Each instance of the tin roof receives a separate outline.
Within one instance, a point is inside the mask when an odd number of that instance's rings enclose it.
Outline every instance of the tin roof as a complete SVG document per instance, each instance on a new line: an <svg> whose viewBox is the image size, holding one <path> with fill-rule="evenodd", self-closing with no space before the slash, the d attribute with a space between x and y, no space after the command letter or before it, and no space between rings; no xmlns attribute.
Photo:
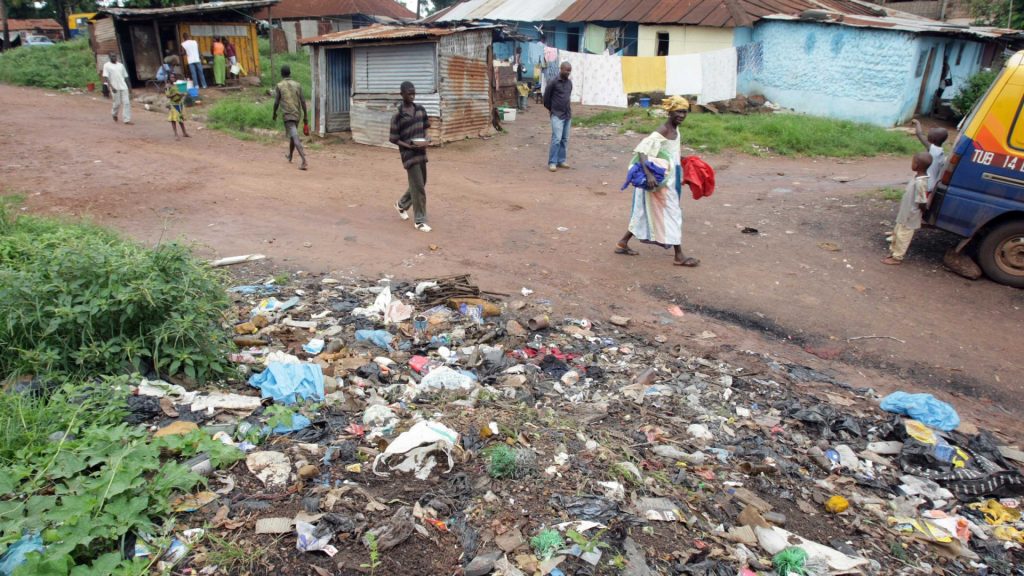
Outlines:
<svg viewBox="0 0 1024 576"><path fill-rule="evenodd" d="M344 31L335 32L320 36L307 38L300 40L300 44L307 45L355 43L395 40L407 40L429 38L438 38L470 30L489 29L493 27L469 27L443 28L419 26L376 25Z"/></svg>
<svg viewBox="0 0 1024 576"><path fill-rule="evenodd" d="M784 13L796 13L816 7L806 0L576 0L573 5L559 16L558 20L570 22L618 21L645 24L668 24L725 27L748 26L761 17L769 14Z"/></svg>
<svg viewBox="0 0 1024 576"><path fill-rule="evenodd" d="M188 5L165 8L149 8L139 9L112 7L102 8L97 12L101 15L109 15L119 19L150 19L162 17L190 15L204 15L222 12L251 12L258 8L262 8L276 4L280 0L233 0L193 5Z"/></svg>
<svg viewBox="0 0 1024 576"><path fill-rule="evenodd" d="M289 19L355 15L382 16L399 20L405 19L412 20L417 18L416 14L395 0L281 0L278 4L274 5L268 16L268 10L262 9L255 14L256 18L267 19L270 15L275 19Z"/></svg>
<svg viewBox="0 0 1024 576"><path fill-rule="evenodd" d="M7 19L8 27L10 31L52 30L62 30L61 26L55 19Z"/></svg>
<svg viewBox="0 0 1024 576"><path fill-rule="evenodd" d="M864 28L870 28L900 31L918 34L926 34L961 37L967 36L988 40L1000 38L1015 31L989 27L980 27L952 24L920 17L908 18L901 16L886 16L882 17L864 16L835 15L835 17L823 20L804 20L796 16L785 14L777 14L764 17L769 20L809 22Z"/></svg>
<svg viewBox="0 0 1024 576"><path fill-rule="evenodd" d="M573 4L575 0L466 0L434 14L423 20L428 22L498 21L525 22L536 22L557 20L559 16Z"/></svg>

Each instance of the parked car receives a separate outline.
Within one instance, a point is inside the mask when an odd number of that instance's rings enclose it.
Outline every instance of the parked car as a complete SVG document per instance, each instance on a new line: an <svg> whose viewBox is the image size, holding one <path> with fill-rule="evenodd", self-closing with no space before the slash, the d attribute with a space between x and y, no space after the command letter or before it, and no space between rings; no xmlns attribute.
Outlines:
<svg viewBox="0 0 1024 576"><path fill-rule="evenodd" d="M960 134L946 163L926 217L929 224L961 236L965 239L957 246L957 252L969 249L986 275L994 281L1018 288L1024 288L1024 112L1024 50L1010 58L989 89L960 124Z"/></svg>
<svg viewBox="0 0 1024 576"><path fill-rule="evenodd" d="M23 39L22 44L24 46L52 46L55 44L48 37L40 35L29 35Z"/></svg>

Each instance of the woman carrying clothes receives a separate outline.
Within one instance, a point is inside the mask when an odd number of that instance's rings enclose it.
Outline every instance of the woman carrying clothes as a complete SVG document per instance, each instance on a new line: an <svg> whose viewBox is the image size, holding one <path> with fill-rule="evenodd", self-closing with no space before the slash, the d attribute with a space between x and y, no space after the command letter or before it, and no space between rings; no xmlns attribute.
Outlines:
<svg viewBox="0 0 1024 576"><path fill-rule="evenodd" d="M225 46L221 37L215 37L212 48L214 58L213 71L214 71L215 83L218 86L224 86L226 77L226 69Z"/></svg>
<svg viewBox="0 0 1024 576"><path fill-rule="evenodd" d="M662 106L669 114L665 123L638 144L634 151L633 164L639 163L646 175L647 188L634 187L632 211L627 232L616 245L615 253L633 256L639 253L629 247L629 242L634 236L642 242L674 249L674 265L692 267L699 265L699 260L684 255L681 248L683 214L680 204L682 180L679 127L687 116L690 106L684 97L672 96L665 99ZM659 183L647 166L648 160L666 169L665 177Z"/></svg>

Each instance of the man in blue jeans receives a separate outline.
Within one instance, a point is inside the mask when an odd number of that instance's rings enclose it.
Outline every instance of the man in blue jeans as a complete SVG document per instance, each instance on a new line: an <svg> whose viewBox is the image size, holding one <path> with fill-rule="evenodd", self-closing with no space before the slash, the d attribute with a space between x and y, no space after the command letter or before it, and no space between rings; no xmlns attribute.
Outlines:
<svg viewBox="0 0 1024 576"><path fill-rule="evenodd" d="M183 36L184 40L181 44L181 48L185 52L187 65L195 87L205 89L207 88L205 76L202 66L202 62L199 51L198 43L186 32Z"/></svg>
<svg viewBox="0 0 1024 576"><path fill-rule="evenodd" d="M558 78L547 85L544 94L544 105L550 114L552 130L552 137L549 151L548 166L549 171L554 172L559 168L570 168L566 163L568 142L571 122L571 112L570 99L573 85L569 78L572 70L571 63L563 62L560 67L560 73Z"/></svg>

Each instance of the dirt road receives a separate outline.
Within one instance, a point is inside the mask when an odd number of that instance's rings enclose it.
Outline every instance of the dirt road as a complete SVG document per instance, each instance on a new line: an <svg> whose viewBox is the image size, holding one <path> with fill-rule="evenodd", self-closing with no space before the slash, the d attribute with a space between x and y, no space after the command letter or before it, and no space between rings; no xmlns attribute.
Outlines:
<svg viewBox="0 0 1024 576"><path fill-rule="evenodd" d="M956 239L934 230L919 235L904 266L894 269L880 264L896 205L874 192L885 186L901 187L910 174L905 157L849 161L761 158L732 153L706 157L719 173L716 195L699 201L684 198L686 252L703 260L696 270L672 267L670 252L643 246L639 257L614 256L611 249L628 221L630 196L618 190L635 136L619 135L612 129L574 130L570 144L571 171L546 172L547 120L536 106L494 139L459 142L430 152L428 192L432 234L422 234L398 219L391 206L403 188L404 176L396 150L332 143L311 152L309 173L283 160L284 147L242 141L193 125L194 138L176 143L162 113L136 112L136 126L114 125L103 98L0 86L1 177L5 193L26 194L29 211L54 215L87 216L150 243L181 236L200 243L209 254L265 253L287 268L412 278L468 271L486 288L513 293L527 287L576 315L600 318L614 310L673 342L741 359L746 351L767 352L838 374L846 382L885 391L897 388L934 391L982 421L1020 432L1020 408L1014 401L1024 382L1024 292L985 281L970 282L942 270L941 255ZM674 302L687 311L682 319L665 312ZM745 226L758 229L758 235L740 233Z"/></svg>

